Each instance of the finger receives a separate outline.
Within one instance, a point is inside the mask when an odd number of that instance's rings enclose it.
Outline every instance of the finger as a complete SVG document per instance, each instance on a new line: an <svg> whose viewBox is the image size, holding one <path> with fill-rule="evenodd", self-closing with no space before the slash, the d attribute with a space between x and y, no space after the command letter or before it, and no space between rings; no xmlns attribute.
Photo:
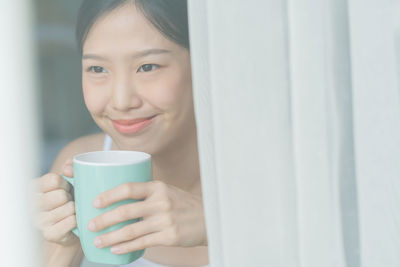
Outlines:
<svg viewBox="0 0 400 267"><path fill-rule="evenodd" d="M114 203L127 199L143 199L150 195L153 190L153 186L152 182L131 182L129 183L125 183L102 193L95 198L93 202L93 206L97 208L101 208L106 207Z"/></svg>
<svg viewBox="0 0 400 267"><path fill-rule="evenodd" d="M40 192L46 193L57 189L63 189L67 191L70 191L71 187L69 183L63 179L60 175L53 173L49 173L37 179L36 178L35 182L37 190Z"/></svg>
<svg viewBox="0 0 400 267"><path fill-rule="evenodd" d="M120 229L97 237L94 241L95 246L99 248L107 247L113 245L136 239L140 237L154 232L161 231L163 228L160 220L155 217L153 217L146 220L139 221L128 225Z"/></svg>
<svg viewBox="0 0 400 267"><path fill-rule="evenodd" d="M44 225L50 226L55 224L70 216L75 214L75 205L73 201L70 201L65 204L55 209L45 213L45 216L43 222Z"/></svg>
<svg viewBox="0 0 400 267"><path fill-rule="evenodd" d="M153 232L155 233L148 234L131 241L125 242L111 247L111 252L114 254L123 254L155 246L161 246L166 245L167 247L171 243L168 239L169 233L167 232Z"/></svg>
<svg viewBox="0 0 400 267"><path fill-rule="evenodd" d="M67 233L59 242L59 244L63 245L64 246L68 246L74 244L75 244L80 241L76 240L79 238L71 231Z"/></svg>
<svg viewBox="0 0 400 267"><path fill-rule="evenodd" d="M72 215L70 216L50 227L47 228L43 233L45 239L50 241L57 242L64 238L71 231L76 227L76 215Z"/></svg>
<svg viewBox="0 0 400 267"><path fill-rule="evenodd" d="M64 164L63 168L62 169L63 174L68 177L73 178L74 173L73 170L73 161L72 159L68 159Z"/></svg>
<svg viewBox="0 0 400 267"><path fill-rule="evenodd" d="M72 200L72 196L66 191L62 189L58 189L44 194L42 194L41 199L39 205L40 210L49 211L61 206L68 202Z"/></svg>
<svg viewBox="0 0 400 267"><path fill-rule="evenodd" d="M69 158L65 161L64 166L67 165L72 165L73 163L73 158Z"/></svg>
<svg viewBox="0 0 400 267"><path fill-rule="evenodd" d="M44 207L43 206L44 199L43 199L45 194L43 193L36 193L33 197L33 204L32 202L33 209L35 213L39 213L42 212Z"/></svg>
<svg viewBox="0 0 400 267"><path fill-rule="evenodd" d="M153 213L158 209L158 203L150 203L146 201L141 201L133 203L122 205L112 210L106 212L91 220L88 225L89 230L94 231L98 231L121 222L146 216Z"/></svg>

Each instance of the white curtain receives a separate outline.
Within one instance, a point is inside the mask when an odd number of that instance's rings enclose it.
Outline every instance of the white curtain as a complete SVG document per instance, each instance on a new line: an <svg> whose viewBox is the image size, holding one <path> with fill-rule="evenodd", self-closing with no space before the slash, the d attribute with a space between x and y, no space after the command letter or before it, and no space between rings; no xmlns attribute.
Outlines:
<svg viewBox="0 0 400 267"><path fill-rule="evenodd" d="M1 34L0 51L1 62L0 67L0 82L1 86L0 109L1 113L0 148L0 164L1 168L0 181L0 203L1 209L0 231L1 243L0 250L1 266L43 266L38 262L40 255L36 241L37 234L32 225L31 186L32 178L36 177L39 173L40 160L38 151L39 143L39 132L37 108L37 96L35 92L33 40L31 2L24 0L16 0L12 1L0 0L0 30Z"/></svg>
<svg viewBox="0 0 400 267"><path fill-rule="evenodd" d="M379 266L400 266L400 85L399 81L400 73L400 1L368 1L354 0L349 2L351 48L353 87L354 133L357 173L357 185L359 193L359 208L362 266L372 267Z"/></svg>
<svg viewBox="0 0 400 267"><path fill-rule="evenodd" d="M395 1L369 0L247 0L189 0L190 33L195 105L211 266L224 267L246 266L357 267L394 267L400 265L400 88L398 82L400 56L399 48L400 3Z"/></svg>

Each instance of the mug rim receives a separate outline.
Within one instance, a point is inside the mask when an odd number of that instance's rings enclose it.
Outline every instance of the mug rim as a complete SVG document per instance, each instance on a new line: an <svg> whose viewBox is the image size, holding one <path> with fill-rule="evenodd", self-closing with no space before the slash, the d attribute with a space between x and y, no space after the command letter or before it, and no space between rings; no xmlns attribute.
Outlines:
<svg viewBox="0 0 400 267"><path fill-rule="evenodd" d="M105 150L101 151L93 151L79 154L74 156L73 158L73 162L81 165L98 166L117 166L142 163L151 159L151 155L145 152L138 151L120 150L109 150L103 151ZM92 162L88 160L80 159L82 157L89 156L92 154L133 154L137 156L138 155L142 156L142 158L140 159L125 160L122 162L105 162L107 163L99 162Z"/></svg>

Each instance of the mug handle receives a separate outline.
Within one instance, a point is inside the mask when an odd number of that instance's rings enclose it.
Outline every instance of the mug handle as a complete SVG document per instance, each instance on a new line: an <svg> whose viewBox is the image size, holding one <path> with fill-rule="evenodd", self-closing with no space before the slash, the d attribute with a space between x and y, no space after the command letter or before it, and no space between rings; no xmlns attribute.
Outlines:
<svg viewBox="0 0 400 267"><path fill-rule="evenodd" d="M74 187L74 179L72 178L67 177L61 174L61 177L69 183ZM78 237L79 237L79 231L77 227L76 227L71 231Z"/></svg>

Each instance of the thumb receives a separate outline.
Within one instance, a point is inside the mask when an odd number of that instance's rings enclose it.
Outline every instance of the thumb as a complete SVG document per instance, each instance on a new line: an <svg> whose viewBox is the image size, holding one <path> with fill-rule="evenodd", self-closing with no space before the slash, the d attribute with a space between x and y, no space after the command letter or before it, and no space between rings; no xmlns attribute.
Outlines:
<svg viewBox="0 0 400 267"><path fill-rule="evenodd" d="M62 170L63 175L67 176L68 177L73 177L74 173L73 170L73 162L72 158L69 158L64 164Z"/></svg>

